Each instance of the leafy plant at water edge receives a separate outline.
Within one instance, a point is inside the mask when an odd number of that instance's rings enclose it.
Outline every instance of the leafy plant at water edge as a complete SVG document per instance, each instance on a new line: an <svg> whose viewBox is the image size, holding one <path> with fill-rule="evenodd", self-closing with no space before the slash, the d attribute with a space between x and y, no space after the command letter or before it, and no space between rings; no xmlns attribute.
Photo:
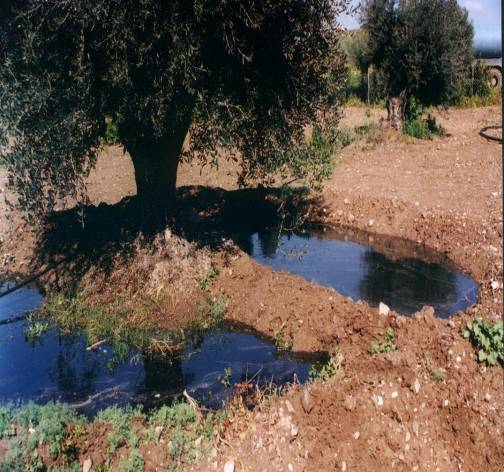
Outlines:
<svg viewBox="0 0 504 472"><path fill-rule="evenodd" d="M291 350L293 342L290 336L286 335L282 327L278 330L274 331L273 336L273 340L276 347L277 351L281 352L285 352Z"/></svg>
<svg viewBox="0 0 504 472"><path fill-rule="evenodd" d="M392 352L397 349L395 342L395 334L393 328L388 327L386 331L382 341L378 342L372 342L369 350L370 354L375 355Z"/></svg>
<svg viewBox="0 0 504 472"><path fill-rule="evenodd" d="M139 439L136 429L131 423L132 418L137 418L144 419L145 417L140 408L133 409L129 408L123 409L117 406L113 406L99 412L96 416L95 421L112 424L113 429L109 434L107 438L109 452L114 453L117 448L124 444L128 444L132 448L138 447Z"/></svg>
<svg viewBox="0 0 504 472"><path fill-rule="evenodd" d="M206 305L200 303L200 311L204 311L206 315L201 323L200 328L204 330L208 330L218 325L223 322L227 308L228 304L228 299L226 295L222 295L214 299L207 300Z"/></svg>
<svg viewBox="0 0 504 472"><path fill-rule="evenodd" d="M465 338L469 338L478 350L477 358L479 362L485 362L490 365L495 365L498 361L504 365L504 329L502 320L497 321L491 326L480 317L475 317L467 325L462 334Z"/></svg>
<svg viewBox="0 0 504 472"><path fill-rule="evenodd" d="M42 337L49 327L49 323L45 321L37 320L32 317L29 317L28 322L28 326L25 331L25 340L33 345L35 345L37 342L42 343Z"/></svg>
<svg viewBox="0 0 504 472"><path fill-rule="evenodd" d="M311 382L317 379L324 381L334 380L338 380L343 377L343 373L341 368L341 364L343 359L340 351L339 346L335 346L332 351L330 358L327 362L317 362L311 365L309 373L309 378Z"/></svg>

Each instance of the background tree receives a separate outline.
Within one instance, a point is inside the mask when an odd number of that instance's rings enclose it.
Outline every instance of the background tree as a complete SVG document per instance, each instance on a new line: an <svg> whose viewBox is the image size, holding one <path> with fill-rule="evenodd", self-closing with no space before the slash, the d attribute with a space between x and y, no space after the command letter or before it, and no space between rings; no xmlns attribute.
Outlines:
<svg viewBox="0 0 504 472"><path fill-rule="evenodd" d="M143 208L153 213L172 211L174 206L177 167L180 160L198 158L204 163L216 163L218 149L225 149L226 157L242 161L242 179L253 178L264 179L276 172L319 179L326 168L320 158L306 149L303 132L307 125L316 124L322 134L329 128L344 93L344 56L338 45L339 29L334 19L347 8L347 0L44 0L12 0L15 13L10 21L0 72L0 145L4 144L2 158L10 173L10 182L18 190L20 206L33 212L48 212L60 197L86 198L83 180L94 163L107 116L117 124L119 140L133 160L138 198Z"/></svg>
<svg viewBox="0 0 504 472"><path fill-rule="evenodd" d="M368 32L370 57L372 62L380 71L388 92L389 120L397 111L399 120L403 120L406 101L413 95L422 105L436 105L448 103L459 94L473 58L472 42L473 38L473 29L468 19L468 12L459 6L456 0L369 0L363 7L361 21L362 25Z"/></svg>

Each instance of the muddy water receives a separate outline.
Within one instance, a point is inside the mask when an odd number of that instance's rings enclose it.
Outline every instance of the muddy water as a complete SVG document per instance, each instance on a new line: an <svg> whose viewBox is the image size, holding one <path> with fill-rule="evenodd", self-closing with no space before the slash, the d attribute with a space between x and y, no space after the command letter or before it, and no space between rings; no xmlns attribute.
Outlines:
<svg viewBox="0 0 504 472"><path fill-rule="evenodd" d="M299 275L312 282L334 288L342 295L350 297L355 301L364 300L374 307L383 302L400 314L409 315L419 310L425 305L431 305L435 310L436 316L445 318L476 303L478 296L478 287L473 279L450 266L443 256L411 243L396 239L382 240L380 250L360 242L352 242L344 232L316 232L309 234L280 234L274 229L254 233L248 236L239 236L234 239L243 249L262 264L270 266L275 270L282 270ZM350 232L351 237L361 240L356 233Z"/></svg>
<svg viewBox="0 0 504 472"><path fill-rule="evenodd" d="M114 358L111 348L104 344L93 350L88 350L85 338L77 334L73 336L60 336L55 328L48 329L38 340L31 342L27 341L25 334L29 321L20 316L38 307L42 301L42 297L35 287L21 289L0 299L0 403L12 402L21 403L31 400L40 403L55 400L66 402L89 416L97 411L113 404L132 405L140 403L150 406L171 401L185 389L205 406L217 408L222 406L232 392L235 383L250 379L257 383L273 382L279 385L296 379L303 383L308 377L309 365L297 359L278 355L273 345L251 334L235 332L214 332L203 336L197 344L187 348L178 359L154 359L145 357L133 349L123 362L111 369L110 365ZM9 287L5 283L0 289L0 293Z"/></svg>

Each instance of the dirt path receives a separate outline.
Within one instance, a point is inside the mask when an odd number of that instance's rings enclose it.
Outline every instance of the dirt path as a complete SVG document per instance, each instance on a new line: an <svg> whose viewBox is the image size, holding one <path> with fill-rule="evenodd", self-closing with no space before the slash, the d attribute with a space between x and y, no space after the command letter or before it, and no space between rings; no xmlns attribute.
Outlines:
<svg viewBox="0 0 504 472"><path fill-rule="evenodd" d="M502 430L503 372L501 367L487 368L475 361L473 347L459 333L472 314L463 312L449 320L436 319L427 308L409 319L392 314L380 317L375 308L346 299L333 290L308 283L304 279L258 265L241 251L231 258L215 252L214 261L222 270L212 290L226 293L230 300L226 317L270 336L281 327L292 339L294 351L328 351L337 344L341 352L343 379L294 388L283 396L271 399L252 412L242 411L216 453L205 462L194 465L194 470L222 470L226 461L235 460L235 470L322 471L328 470L357 471L364 470L501 471L504 466L504 445ZM359 141L346 148L331 180L325 185L319 204L313 208L313 214L330 224L418 241L446 255L474 277L481 287L478 313L491 322L502 314L502 147L477 135L482 127L500 120L500 109L492 107L472 110L451 110L437 117L449 135L443 139L410 143L393 136L372 147ZM116 147L108 149L88 182L91 201L113 203L134 192L132 166ZM228 164L200 175L199 168L185 164L180 169L179 184L234 188L236 168ZM30 239L22 227L15 227L15 236L9 235L2 251L16 254L16 268L28 265ZM397 351L373 357L368 352L371 342L382 339L387 327L395 329ZM349 109L343 120L345 127L368 122L363 109ZM2 218L4 235L8 226Z"/></svg>

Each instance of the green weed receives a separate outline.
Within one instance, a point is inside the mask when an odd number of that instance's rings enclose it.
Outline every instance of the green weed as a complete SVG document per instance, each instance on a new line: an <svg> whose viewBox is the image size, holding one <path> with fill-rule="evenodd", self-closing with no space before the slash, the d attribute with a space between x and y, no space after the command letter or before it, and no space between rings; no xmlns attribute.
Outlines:
<svg viewBox="0 0 504 472"><path fill-rule="evenodd" d="M113 406L99 412L96 416L95 421L106 423L112 425L112 431L107 435L108 449L109 453L114 453L118 447L126 444L131 448L136 448L139 443L139 437L136 429L130 419L135 418L145 419L145 415L142 413L141 408L131 409L133 408L127 408L123 409L117 406Z"/></svg>
<svg viewBox="0 0 504 472"><path fill-rule="evenodd" d="M42 337L49 328L49 323L45 321L38 320L30 316L28 319L28 325L24 332L26 341L31 343L33 346L37 343L42 343Z"/></svg>
<svg viewBox="0 0 504 472"><path fill-rule="evenodd" d="M132 449L129 454L127 462L122 462L119 466L119 472L142 472L144 469L145 462L142 455L138 449Z"/></svg>
<svg viewBox="0 0 504 472"><path fill-rule="evenodd" d="M274 331L273 336L273 340L275 345L278 352L283 352L290 351L292 347L293 342L290 336L286 335L282 327L278 330Z"/></svg>
<svg viewBox="0 0 504 472"><path fill-rule="evenodd" d="M209 292L211 284L219 274L219 270L215 267L212 265L208 271L204 274L200 276L197 278L197 282L201 289L205 291L205 292Z"/></svg>
<svg viewBox="0 0 504 472"><path fill-rule="evenodd" d="M369 350L370 354L375 355L392 352L397 349L395 342L395 334L393 328L388 327L386 331L382 341L376 342L372 342Z"/></svg>
<svg viewBox="0 0 504 472"><path fill-rule="evenodd" d="M309 373L309 377L310 381L315 381L313 380L319 379L323 381L335 380L339 380L343 377L343 373L341 367L342 360L342 356L340 351L339 346L335 346L332 351L330 358L327 362L317 362L311 365Z"/></svg>
<svg viewBox="0 0 504 472"><path fill-rule="evenodd" d="M473 344L478 350L477 358L479 362L485 362L490 365L495 365L498 361L504 365L504 332L502 319L497 321L491 326L479 317L475 317L467 325L462 334L465 338L469 338Z"/></svg>

